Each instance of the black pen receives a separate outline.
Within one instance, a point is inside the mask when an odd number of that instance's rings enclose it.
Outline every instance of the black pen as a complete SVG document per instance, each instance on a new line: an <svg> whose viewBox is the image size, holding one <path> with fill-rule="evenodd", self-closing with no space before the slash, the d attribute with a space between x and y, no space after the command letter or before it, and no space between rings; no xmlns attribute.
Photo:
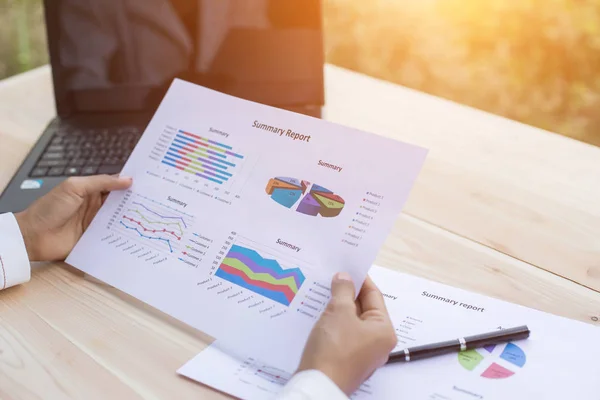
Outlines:
<svg viewBox="0 0 600 400"><path fill-rule="evenodd" d="M471 349L479 348L490 345L494 345L528 338L530 334L530 329L526 326L519 326L519 327L504 329L482 334L464 337L453 340L412 347L406 349L391 353L386 364L401 362L407 362L455 352L465 351Z"/></svg>

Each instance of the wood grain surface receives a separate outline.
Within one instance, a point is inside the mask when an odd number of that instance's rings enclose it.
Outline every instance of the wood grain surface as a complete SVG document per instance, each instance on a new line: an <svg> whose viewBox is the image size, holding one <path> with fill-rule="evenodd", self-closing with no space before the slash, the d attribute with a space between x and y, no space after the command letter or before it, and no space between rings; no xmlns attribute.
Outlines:
<svg viewBox="0 0 600 400"><path fill-rule="evenodd" d="M430 155L407 205L378 256L377 264L540 310L598 325L600 302L600 149L332 66L326 66L326 119L430 148ZM34 265L31 283L0 292L0 399L219 399L227 396L177 376L175 370L205 347L212 339L112 288L86 277L62 263ZM0 82L0 187L4 187L55 112L49 67L43 68Z"/></svg>

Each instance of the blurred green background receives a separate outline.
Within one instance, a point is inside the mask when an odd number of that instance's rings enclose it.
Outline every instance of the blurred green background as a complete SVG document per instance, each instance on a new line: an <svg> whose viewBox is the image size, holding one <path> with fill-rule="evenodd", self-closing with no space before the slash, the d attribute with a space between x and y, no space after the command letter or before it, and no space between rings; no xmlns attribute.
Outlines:
<svg viewBox="0 0 600 400"><path fill-rule="evenodd" d="M324 0L326 50L328 62L478 108L600 146L600 0ZM0 0L0 79L47 63L47 57L41 0Z"/></svg>
<svg viewBox="0 0 600 400"><path fill-rule="evenodd" d="M19 73L44 64L48 62L48 58L46 46L46 35L44 23L42 0L0 0L0 79Z"/></svg>

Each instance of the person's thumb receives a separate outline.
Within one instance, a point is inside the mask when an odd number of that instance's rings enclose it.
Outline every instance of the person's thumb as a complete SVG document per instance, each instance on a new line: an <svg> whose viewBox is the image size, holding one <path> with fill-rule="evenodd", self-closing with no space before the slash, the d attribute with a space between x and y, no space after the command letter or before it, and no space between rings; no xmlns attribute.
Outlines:
<svg viewBox="0 0 600 400"><path fill-rule="evenodd" d="M351 277L347 272L339 272L333 277L331 289L332 293L332 298L336 303L347 304L355 305L355 287Z"/></svg>

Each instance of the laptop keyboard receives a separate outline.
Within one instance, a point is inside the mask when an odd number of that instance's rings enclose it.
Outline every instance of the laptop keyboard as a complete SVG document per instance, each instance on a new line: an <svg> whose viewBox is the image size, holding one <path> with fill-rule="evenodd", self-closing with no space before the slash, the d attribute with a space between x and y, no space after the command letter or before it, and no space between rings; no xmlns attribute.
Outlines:
<svg viewBox="0 0 600 400"><path fill-rule="evenodd" d="M116 128L95 129L61 128L54 136L35 166L30 173L30 177L53 177L82 176L100 174L115 174L119 173L139 139L142 133L141 129L134 127L114 127Z"/></svg>

